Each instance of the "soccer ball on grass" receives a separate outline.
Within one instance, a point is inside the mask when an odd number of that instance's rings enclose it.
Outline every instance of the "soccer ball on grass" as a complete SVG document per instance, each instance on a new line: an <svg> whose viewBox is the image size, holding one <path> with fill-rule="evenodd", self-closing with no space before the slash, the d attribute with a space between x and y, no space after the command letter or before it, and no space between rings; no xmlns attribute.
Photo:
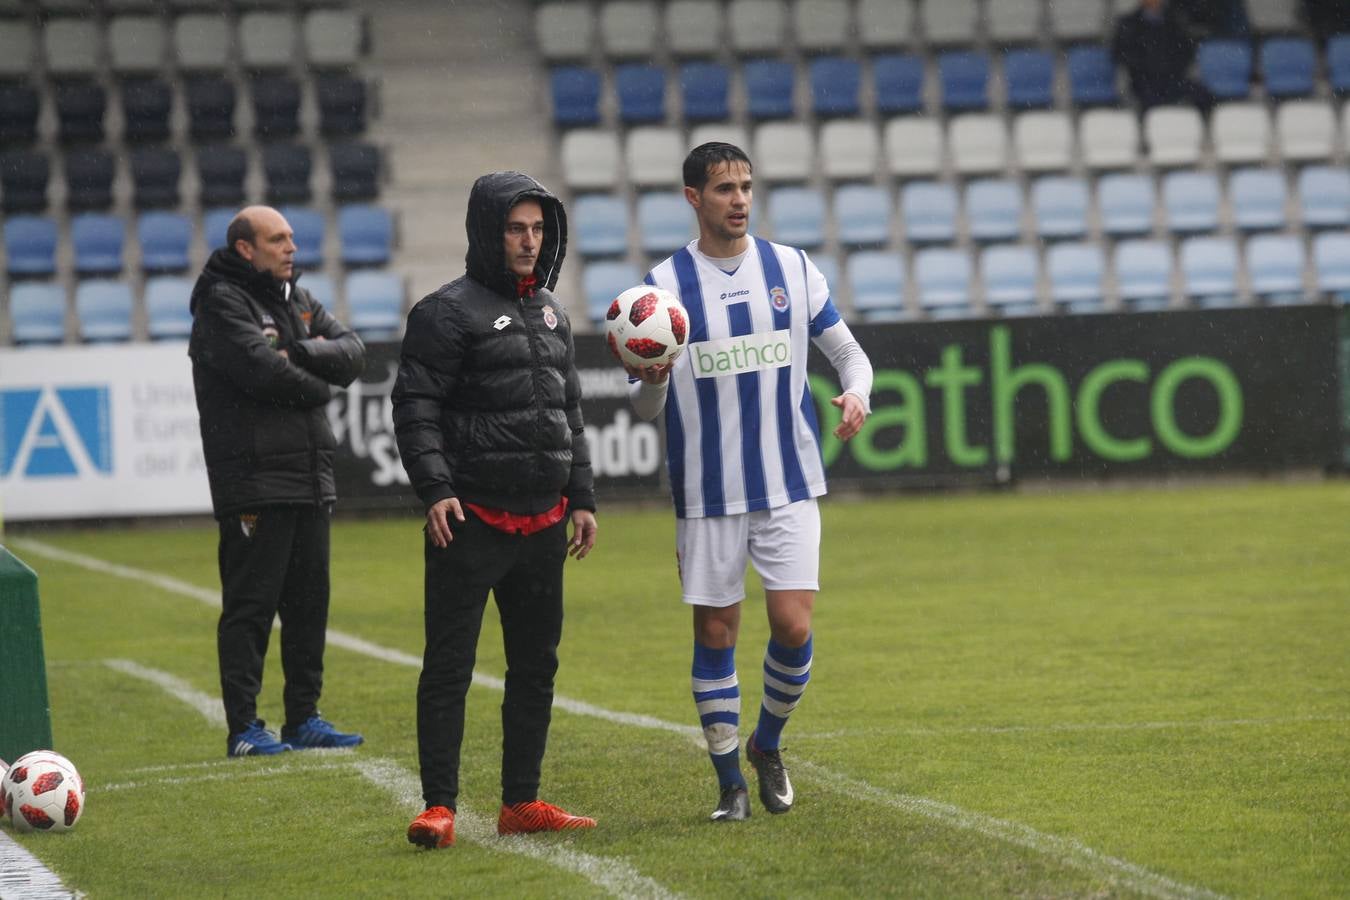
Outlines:
<svg viewBox="0 0 1350 900"><path fill-rule="evenodd" d="M651 285L640 285L623 291L611 304L605 316L606 341L611 351L622 364L637 367L671 363L687 345L689 334L688 315L678 299L669 291Z"/></svg>
<svg viewBox="0 0 1350 900"><path fill-rule="evenodd" d="M17 758L0 779L0 814L8 814L16 830L23 832L34 831L62 832L73 829L83 812L85 792L82 779L73 764L65 756L49 750L36 750Z"/></svg>

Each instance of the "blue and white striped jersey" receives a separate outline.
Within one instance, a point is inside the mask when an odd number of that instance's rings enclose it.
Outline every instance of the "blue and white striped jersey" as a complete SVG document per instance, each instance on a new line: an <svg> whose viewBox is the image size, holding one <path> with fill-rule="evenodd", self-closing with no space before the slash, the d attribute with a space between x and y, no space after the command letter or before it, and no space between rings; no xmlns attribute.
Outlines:
<svg viewBox="0 0 1350 900"><path fill-rule="evenodd" d="M753 237L737 271L728 275L697 252L696 240L651 270L646 281L676 293L690 315L689 345L672 368L665 405L668 465L676 515L683 518L727 515L772 508L826 493L826 482L815 406L807 382L808 341L840 321L824 277L802 250Z"/></svg>

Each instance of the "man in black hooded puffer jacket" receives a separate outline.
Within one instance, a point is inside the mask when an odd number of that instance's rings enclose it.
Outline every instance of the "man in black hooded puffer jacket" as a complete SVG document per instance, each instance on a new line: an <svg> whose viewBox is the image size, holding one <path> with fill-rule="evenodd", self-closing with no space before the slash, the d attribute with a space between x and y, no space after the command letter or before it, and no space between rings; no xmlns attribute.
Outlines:
<svg viewBox="0 0 1350 900"><path fill-rule="evenodd" d="M335 385L348 386L364 369L365 349L359 337L338 323L295 279L293 234L284 217L275 209L260 206L243 209L228 226L226 246L213 252L195 286L190 301L194 318L189 347L209 485L220 532L219 559L223 603L217 638L222 693L228 728L227 755L266 755L306 747L345 747L361 743L361 735L340 733L318 714L329 600L329 520L336 495L333 465L336 442L324 411ZM280 741L255 715L273 617L280 616L285 718Z"/></svg>
<svg viewBox="0 0 1350 900"><path fill-rule="evenodd" d="M490 590L499 608L507 661L502 717L502 801L497 830L503 834L594 827L594 819L571 815L537 798L549 723L563 615L562 567L568 555L583 559L595 543L594 493L570 323L560 302L552 293L567 246L563 205L532 177L511 171L479 177L469 195L467 274L422 299L410 312L392 398L398 448L414 489L427 510L424 549L425 651L417 698L419 763L426 810L409 827L408 840L431 849L452 844L466 694L471 681L481 620Z"/></svg>

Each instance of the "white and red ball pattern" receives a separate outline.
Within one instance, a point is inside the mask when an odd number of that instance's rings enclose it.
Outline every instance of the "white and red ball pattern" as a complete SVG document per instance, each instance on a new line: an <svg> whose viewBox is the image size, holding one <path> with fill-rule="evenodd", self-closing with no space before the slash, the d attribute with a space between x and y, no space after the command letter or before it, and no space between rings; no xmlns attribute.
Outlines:
<svg viewBox="0 0 1350 900"><path fill-rule="evenodd" d="M606 341L612 353L622 364L641 367L672 362L687 345L689 334L689 319L686 311L676 296L667 290L644 284L625 290L611 303L605 318Z"/></svg>
<svg viewBox="0 0 1350 900"><path fill-rule="evenodd" d="M23 832L34 831L61 832L71 830L83 814L85 797L83 781L73 764L65 756L49 750L38 750L18 757L0 779L0 810L8 815L16 830Z"/></svg>

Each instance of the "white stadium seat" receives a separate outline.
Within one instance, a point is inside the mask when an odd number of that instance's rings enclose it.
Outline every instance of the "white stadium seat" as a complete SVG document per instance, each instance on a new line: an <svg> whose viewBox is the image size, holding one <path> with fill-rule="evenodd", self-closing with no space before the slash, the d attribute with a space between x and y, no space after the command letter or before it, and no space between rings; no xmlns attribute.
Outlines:
<svg viewBox="0 0 1350 900"><path fill-rule="evenodd" d="M1083 113L1079 125L1079 137L1082 157L1085 164L1092 169L1131 168L1138 161L1139 134L1138 122L1133 113L1122 110L1094 109Z"/></svg>
<svg viewBox="0 0 1350 900"><path fill-rule="evenodd" d="M1062 170L1070 167L1073 159L1072 130L1068 116L1064 113L1056 111L1032 111L1019 114L1014 121L1013 130L1018 165L1024 170L1037 171Z"/></svg>
<svg viewBox="0 0 1350 900"><path fill-rule="evenodd" d="M672 0L665 8L665 25L666 43L672 52L681 56L708 55L715 54L719 48L723 34L723 18L720 3L716 0Z"/></svg>
<svg viewBox="0 0 1350 900"><path fill-rule="evenodd" d="M645 126L631 129L626 136L625 152L628 180L638 186L674 185L682 182L681 168L685 153L682 137L675 128L660 126Z"/></svg>
<svg viewBox="0 0 1350 900"><path fill-rule="evenodd" d="M1149 109L1145 116L1145 133L1149 148L1149 158L1154 165L1162 167L1194 165L1199 161L1203 136L1203 122L1198 111L1194 107L1171 106L1160 106Z"/></svg>
<svg viewBox="0 0 1350 900"><path fill-rule="evenodd" d="M542 55L549 61L584 59L590 55L594 46L595 30L595 14L588 5L561 0L542 4L535 10L535 35Z"/></svg>
<svg viewBox="0 0 1350 900"><path fill-rule="evenodd" d="M822 52L837 51L846 45L849 26L849 6L846 0L796 0L793 6L793 20L796 45L809 52Z"/></svg>
<svg viewBox="0 0 1350 900"><path fill-rule="evenodd" d="M769 181L804 181L809 179L815 167L813 139L809 126L803 122L786 121L763 123L756 128L754 139L755 174Z"/></svg>
<svg viewBox="0 0 1350 900"><path fill-rule="evenodd" d="M784 49L787 16L783 0L731 0L728 9L728 20L732 49L739 52L762 52L779 53Z"/></svg>
<svg viewBox="0 0 1350 900"><path fill-rule="evenodd" d="M1252 163L1266 161L1270 147L1270 120L1263 104L1251 103L1226 103L1218 106L1212 114L1211 135L1217 160L1223 163Z"/></svg>
<svg viewBox="0 0 1350 900"><path fill-rule="evenodd" d="M1315 161L1327 160L1332 156L1335 128L1333 108L1328 102L1317 100L1287 101L1279 106L1276 115L1276 127L1281 153L1286 161Z"/></svg>
<svg viewBox="0 0 1350 900"><path fill-rule="evenodd" d="M870 179L876 171L879 154L877 134L870 121L843 119L826 122L820 129L820 148L821 164L827 179Z"/></svg>
<svg viewBox="0 0 1350 900"><path fill-rule="evenodd" d="M909 45L914 41L914 5L910 2L897 2L893 0L858 0L856 13L858 36L863 46L870 49L891 48Z"/></svg>
<svg viewBox="0 0 1350 900"><path fill-rule="evenodd" d="M655 3L650 0L611 0L601 5L599 26L605 53L611 58L649 58L655 51L660 17Z"/></svg>
<svg viewBox="0 0 1350 900"><path fill-rule="evenodd" d="M966 114L953 118L950 125L949 144L952 160L956 171L963 174L1001 171L1006 166L1008 139L1002 116L995 114Z"/></svg>
<svg viewBox="0 0 1350 900"><path fill-rule="evenodd" d="M933 175L941 170L944 153L944 143L940 125L930 117L913 116L894 118L887 122L883 129L883 140L888 170L892 175L903 178Z"/></svg>
<svg viewBox="0 0 1350 900"><path fill-rule="evenodd" d="M579 129L563 134L561 149L563 177L570 188L581 190L603 190L613 188L620 181L619 140L616 132L600 129Z"/></svg>

